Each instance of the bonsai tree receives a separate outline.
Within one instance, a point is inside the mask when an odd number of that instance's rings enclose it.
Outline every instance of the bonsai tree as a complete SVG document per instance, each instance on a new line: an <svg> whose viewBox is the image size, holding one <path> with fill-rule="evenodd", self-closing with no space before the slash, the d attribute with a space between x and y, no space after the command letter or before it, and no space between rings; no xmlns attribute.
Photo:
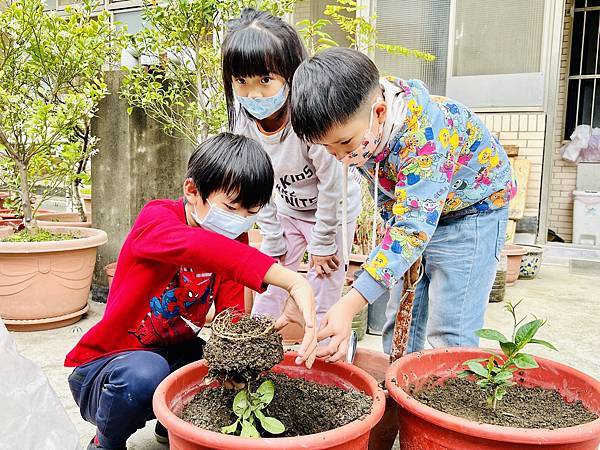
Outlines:
<svg viewBox="0 0 600 450"><path fill-rule="evenodd" d="M2 181L17 197L13 204L23 216L26 227L31 231L36 231L34 214L43 200L54 194L63 183L70 185L82 176L77 173L77 165L86 161L94 152L93 139L82 139L81 130L85 130L96 109L97 102L108 93L101 73L103 64L114 59L119 50L120 38L106 11L95 14L93 4L88 0L79 5L66 8L67 16L61 17L53 13L44 13L42 0L15 0L7 3L0 14L0 164ZM41 190L34 202L35 189Z"/></svg>

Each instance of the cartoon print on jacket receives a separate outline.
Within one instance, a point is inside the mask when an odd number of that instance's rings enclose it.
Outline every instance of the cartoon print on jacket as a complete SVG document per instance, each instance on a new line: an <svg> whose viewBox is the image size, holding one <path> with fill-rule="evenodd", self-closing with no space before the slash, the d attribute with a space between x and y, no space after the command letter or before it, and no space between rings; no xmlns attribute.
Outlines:
<svg viewBox="0 0 600 450"><path fill-rule="evenodd" d="M488 211L505 207L516 194L516 185L508 159L501 146L479 118L461 104L449 98L430 95L423 83L417 80L404 80L388 77L389 81L398 86L403 92L407 107L404 123L394 134L381 153L366 163L360 170L365 174L373 190L375 159L379 164L378 183L383 189L379 191L377 203L386 226L385 236L363 267L377 281L389 288L398 280L422 252L440 221L447 215L461 215Z"/></svg>

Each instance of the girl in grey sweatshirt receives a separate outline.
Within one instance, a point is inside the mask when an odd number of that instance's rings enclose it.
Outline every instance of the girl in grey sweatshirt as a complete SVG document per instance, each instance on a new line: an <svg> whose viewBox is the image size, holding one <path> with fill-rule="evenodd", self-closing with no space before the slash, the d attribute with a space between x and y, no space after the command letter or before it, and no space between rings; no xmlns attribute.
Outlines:
<svg viewBox="0 0 600 450"><path fill-rule="evenodd" d="M267 13L246 8L238 18L229 22L222 55L224 87L228 109L229 127L235 133L250 137L260 142L271 158L275 174L275 190L271 203L260 211L258 221L263 239L261 250L268 255L278 258L283 265L296 271L307 249L310 267L308 278L315 292L318 321L340 297L345 275L348 255L342 250L352 242L356 218L360 211L360 188L353 178L348 183L348 211L346 223L341 223L342 165L320 145L309 145L298 138L290 126L289 107L289 91L293 75L297 67L307 56L306 50L294 28L286 22ZM267 291L254 299L253 313L270 315L276 317L280 314L287 296L286 291L270 286ZM341 242L346 237L346 246Z"/></svg>

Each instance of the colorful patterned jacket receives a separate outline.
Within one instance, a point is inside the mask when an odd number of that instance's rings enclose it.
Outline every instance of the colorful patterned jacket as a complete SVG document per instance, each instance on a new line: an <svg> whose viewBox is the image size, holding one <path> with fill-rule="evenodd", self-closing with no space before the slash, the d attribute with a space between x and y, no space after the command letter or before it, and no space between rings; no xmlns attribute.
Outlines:
<svg viewBox="0 0 600 450"><path fill-rule="evenodd" d="M516 194L516 185L506 153L479 118L463 105L451 99L431 95L421 81L387 78L402 93L407 107L405 118L382 151L360 169L373 188L375 167L378 167L378 202L380 213L386 224L385 236L373 251L364 266L365 271L353 285L371 303L397 282L420 255L431 238L441 217L457 216L504 208Z"/></svg>

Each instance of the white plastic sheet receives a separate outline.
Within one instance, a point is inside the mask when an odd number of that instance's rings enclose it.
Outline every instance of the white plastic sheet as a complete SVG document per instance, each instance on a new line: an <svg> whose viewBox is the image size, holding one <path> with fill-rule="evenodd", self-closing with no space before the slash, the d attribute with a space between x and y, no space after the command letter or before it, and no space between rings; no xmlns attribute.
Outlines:
<svg viewBox="0 0 600 450"><path fill-rule="evenodd" d="M0 450L71 450L80 449L79 436L62 405L39 366L20 355L17 351L14 341L0 319Z"/></svg>
<svg viewBox="0 0 600 450"><path fill-rule="evenodd" d="M570 137L571 141L562 148L562 155L563 159L574 163L581 162L595 162L600 161L600 128L592 128L588 125L579 125L574 131Z"/></svg>

